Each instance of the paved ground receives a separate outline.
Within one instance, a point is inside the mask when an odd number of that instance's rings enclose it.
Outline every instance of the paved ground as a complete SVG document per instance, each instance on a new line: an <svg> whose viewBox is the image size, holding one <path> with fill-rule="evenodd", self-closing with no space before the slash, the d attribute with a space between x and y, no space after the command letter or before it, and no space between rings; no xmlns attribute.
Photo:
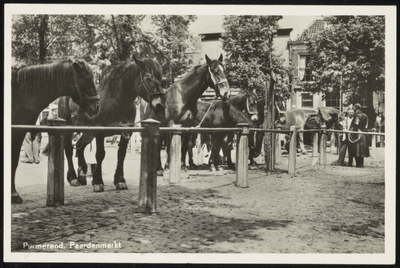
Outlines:
<svg viewBox="0 0 400 268"><path fill-rule="evenodd" d="M235 172L223 171L211 176L206 169L191 171L189 179L183 179L181 185L170 185L163 177L158 177L157 215L140 214L137 207L138 198L139 166L140 153L129 152L126 159L125 175L129 189L125 191L116 191L112 183L116 160L116 147L108 145L104 169L105 193L93 193L91 186L71 187L65 183L65 206L45 207L47 171L47 158L43 158L40 164L20 164L17 174L17 188L24 201L23 205L12 205L12 252L89 252L184 253L381 253L385 252L384 241L385 176L384 169L384 149L374 149L364 169L311 165L317 161L310 156L298 156L295 176L287 176L287 156L283 155L282 163L277 166L277 171L267 175L258 168L249 169L249 188L239 188L235 186ZM27 248L36 245L59 246L62 242L62 248ZM328 154L328 163L337 159L337 155ZM110 248L95 248L104 245Z"/></svg>

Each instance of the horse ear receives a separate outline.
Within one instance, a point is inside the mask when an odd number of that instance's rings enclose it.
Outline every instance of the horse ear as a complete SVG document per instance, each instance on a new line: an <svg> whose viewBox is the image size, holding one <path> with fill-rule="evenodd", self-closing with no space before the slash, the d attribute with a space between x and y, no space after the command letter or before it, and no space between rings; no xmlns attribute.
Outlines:
<svg viewBox="0 0 400 268"><path fill-rule="evenodd" d="M206 54L205 57L207 64L210 64L211 62L211 60Z"/></svg>
<svg viewBox="0 0 400 268"><path fill-rule="evenodd" d="M77 71L80 71L84 69L84 67L80 62L76 61L75 60L72 64L73 68Z"/></svg>
<svg viewBox="0 0 400 268"><path fill-rule="evenodd" d="M223 56L221 52L219 59L217 60L221 62L223 61Z"/></svg>
<svg viewBox="0 0 400 268"><path fill-rule="evenodd" d="M145 67L145 65L143 61L139 60L136 56L137 55L132 55L132 57L136 64L142 69L146 68Z"/></svg>

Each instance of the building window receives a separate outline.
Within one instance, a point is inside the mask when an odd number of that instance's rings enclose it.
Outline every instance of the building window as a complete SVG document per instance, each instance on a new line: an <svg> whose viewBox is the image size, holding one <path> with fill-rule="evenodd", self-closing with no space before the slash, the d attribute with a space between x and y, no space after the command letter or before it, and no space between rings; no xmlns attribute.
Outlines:
<svg viewBox="0 0 400 268"><path fill-rule="evenodd" d="M302 93L301 95L302 103L302 107L311 107L312 109L313 105L313 94L309 93Z"/></svg>
<svg viewBox="0 0 400 268"><path fill-rule="evenodd" d="M307 81L312 81L312 78L310 64L310 55L300 55L299 64L299 75L300 81L304 82Z"/></svg>
<svg viewBox="0 0 400 268"><path fill-rule="evenodd" d="M340 93L334 92L327 92L325 95L326 107L331 107L339 110L340 108Z"/></svg>

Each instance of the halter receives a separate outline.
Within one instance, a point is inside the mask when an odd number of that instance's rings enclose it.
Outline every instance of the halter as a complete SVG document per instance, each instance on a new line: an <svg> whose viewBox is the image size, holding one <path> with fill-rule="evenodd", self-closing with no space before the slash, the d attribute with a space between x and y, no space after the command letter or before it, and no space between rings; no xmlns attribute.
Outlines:
<svg viewBox="0 0 400 268"><path fill-rule="evenodd" d="M216 86L225 82L229 82L228 81L225 77L225 79L222 79L217 82L213 74L212 74L210 66L208 66L208 70L210 74L211 79L213 82L214 86Z"/></svg>
<svg viewBox="0 0 400 268"><path fill-rule="evenodd" d="M254 112L250 111L249 106L249 98L246 98L246 107L247 111L250 115L254 115L258 114L258 112Z"/></svg>
<svg viewBox="0 0 400 268"><path fill-rule="evenodd" d="M97 94L93 96L89 96L83 97L80 87L77 80L77 75L74 71L74 80L75 88L76 88L81 104L83 101L94 100L99 100L100 98L101 97Z"/></svg>
<svg viewBox="0 0 400 268"><path fill-rule="evenodd" d="M150 96L149 102L150 100L151 99L153 95L165 95L165 93L163 92L151 92L147 87L143 80L142 73L141 69L140 71L141 85L140 83L139 88L141 87L145 89L145 90ZM152 71L151 72L151 73L154 78L154 75Z"/></svg>

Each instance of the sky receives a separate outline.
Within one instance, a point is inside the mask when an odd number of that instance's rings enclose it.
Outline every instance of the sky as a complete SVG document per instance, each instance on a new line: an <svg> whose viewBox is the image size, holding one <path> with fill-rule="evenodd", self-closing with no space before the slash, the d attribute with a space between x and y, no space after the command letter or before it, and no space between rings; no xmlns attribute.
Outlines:
<svg viewBox="0 0 400 268"><path fill-rule="evenodd" d="M193 32L197 34L203 33L222 32L223 30L222 26L223 20L223 15L204 16L206 15L197 15L197 20L189 27ZM301 32L309 26L313 20L322 16L284 16L283 19L278 22L280 28L293 28L293 31L291 33L291 39L295 40L297 36L301 34Z"/></svg>

